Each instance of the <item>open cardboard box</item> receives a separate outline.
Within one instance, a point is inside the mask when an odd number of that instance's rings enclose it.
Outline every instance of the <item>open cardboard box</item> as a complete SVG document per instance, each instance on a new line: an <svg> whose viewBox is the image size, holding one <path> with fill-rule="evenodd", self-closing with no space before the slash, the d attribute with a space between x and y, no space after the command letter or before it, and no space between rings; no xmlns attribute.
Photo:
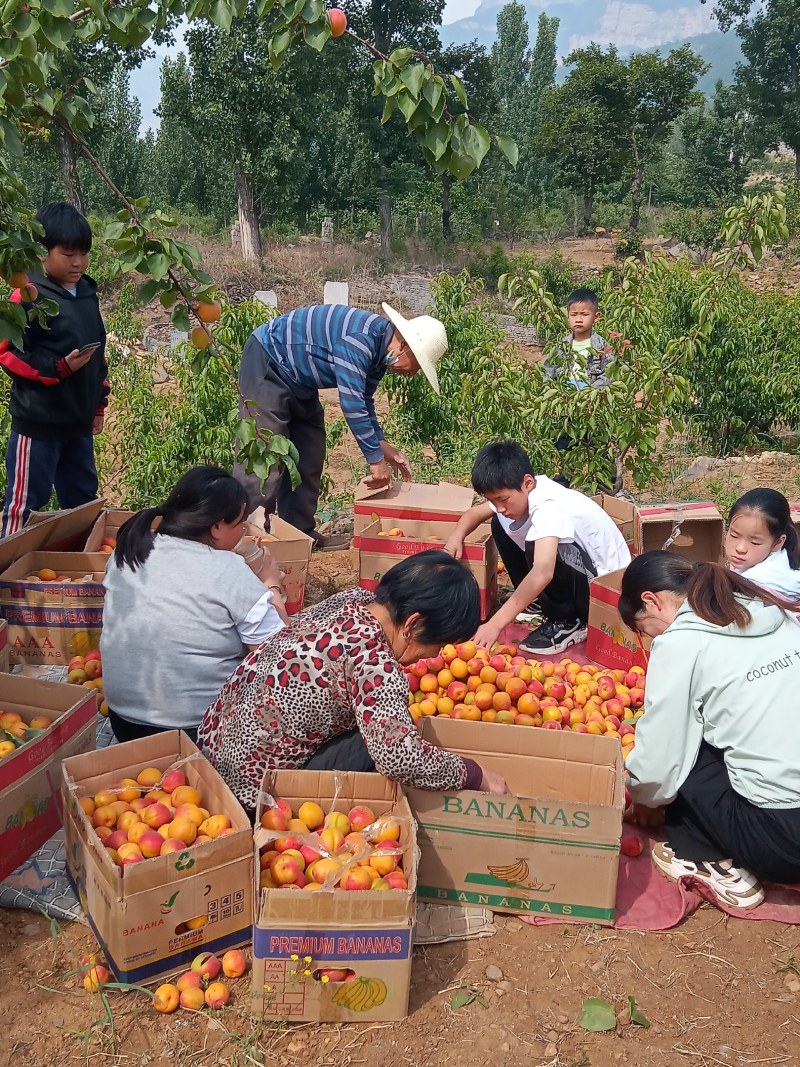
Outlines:
<svg viewBox="0 0 800 1067"><path fill-rule="evenodd" d="M581 919L605 925L613 924L624 797L624 780L621 747L615 739L519 726L468 722L439 717L423 719L421 731L425 739L504 775L511 794L496 795L472 791L444 791L406 790L417 825L421 853L417 892L420 900L494 909L506 912L530 912Z"/></svg>
<svg viewBox="0 0 800 1067"><path fill-rule="evenodd" d="M265 514L263 508L259 508L248 517L248 533L263 539L265 546L278 564L284 576L283 584L286 595L286 609L290 616L302 611L313 543L312 538L276 515L270 516L270 530L265 534Z"/></svg>
<svg viewBox="0 0 800 1067"><path fill-rule="evenodd" d="M84 552L100 552L102 544L104 538L109 537L116 538L120 528L127 520L135 515L135 511L120 509L104 509L96 520L89 533L83 548Z"/></svg>
<svg viewBox="0 0 800 1067"><path fill-rule="evenodd" d="M0 761L0 879L7 877L49 839L62 825L61 785L61 761L66 758L95 748L97 693L78 686L39 681L12 675L0 675L0 707L3 711L18 712L27 723L35 716L44 716L52 722L50 727Z"/></svg>
<svg viewBox="0 0 800 1067"><path fill-rule="evenodd" d="M644 635L640 635L623 624L618 609L618 605L624 568L591 580L590 586L590 602L586 654L589 659L603 666L628 670L634 665L646 668L652 639Z"/></svg>
<svg viewBox="0 0 800 1067"><path fill-rule="evenodd" d="M0 540L0 569L27 552L46 548L55 551L82 551L89 532L103 509L104 500L98 499L73 509L51 512L31 512L25 526L16 534Z"/></svg>
<svg viewBox="0 0 800 1067"><path fill-rule="evenodd" d="M358 535L378 519L393 519L386 528L410 525L407 534L411 532L411 522L420 522L424 524L447 522L451 524L457 522L473 504L474 494L471 488L445 482L434 484L403 482L393 482L391 486L376 490L370 490L362 483L356 488L354 503L354 534Z"/></svg>
<svg viewBox="0 0 800 1067"><path fill-rule="evenodd" d="M293 1022L370 1022L402 1020L407 1014L410 983L415 902L416 835L408 803L400 787L378 774L302 770L267 772L256 816L255 921L253 936L253 1011L265 1017ZM346 812L356 804L365 803L379 816L390 812L401 822L400 842L409 889L363 892L324 889L314 892L259 888L258 848L277 835L259 828L261 815L273 795L289 801L294 811L306 800L318 801L327 815L332 810ZM338 968L353 970L364 995L349 1001L350 983L323 983L315 977L319 969Z"/></svg>
<svg viewBox="0 0 800 1067"><path fill-rule="evenodd" d="M452 523L407 517L403 522L402 536L388 536L388 530L397 528L395 518L381 517L372 522L353 538L353 547L358 550L360 585L363 589L374 590L383 575L402 559L426 550L441 549L452 531ZM483 524L466 538L462 558L474 575L478 583L480 595L481 618L485 619L493 612L498 596L497 552L489 524Z"/></svg>
<svg viewBox="0 0 800 1067"><path fill-rule="evenodd" d="M596 495L592 498L614 522L630 549L633 545L634 529L634 518L635 506L630 501L608 494L601 493Z"/></svg>
<svg viewBox="0 0 800 1067"><path fill-rule="evenodd" d="M721 562L723 558L724 520L715 504L708 502L687 502L689 503L635 505L634 530L634 547L637 554L664 548L692 561L703 562Z"/></svg>
<svg viewBox="0 0 800 1067"><path fill-rule="evenodd" d="M12 663L66 665L73 655L83 654L99 646L104 596L103 579L108 556L100 553L32 551L16 559L0 573L0 613L9 626L8 636ZM46 582L30 577L44 568L55 570L57 574L84 581Z"/></svg>
<svg viewBox="0 0 800 1067"><path fill-rule="evenodd" d="M63 792L66 851L69 874L90 924L118 981L150 984L184 967L201 951L220 952L249 943L252 927L253 832L248 816L219 775L183 732L169 731L63 761ZM178 763L212 814L227 814L236 832L183 851L156 857L123 869L114 864L79 803L79 797L93 797L99 790L116 786L123 777L135 777L145 766L166 770ZM187 929L186 923L203 918L207 921L195 929Z"/></svg>

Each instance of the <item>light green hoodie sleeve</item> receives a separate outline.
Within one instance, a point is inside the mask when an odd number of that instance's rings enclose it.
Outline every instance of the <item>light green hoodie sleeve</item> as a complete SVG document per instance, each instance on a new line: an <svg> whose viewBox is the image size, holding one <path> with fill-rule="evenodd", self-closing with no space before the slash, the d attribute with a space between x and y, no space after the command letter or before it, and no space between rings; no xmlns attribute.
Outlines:
<svg viewBox="0 0 800 1067"><path fill-rule="evenodd" d="M699 700L694 693L694 677L697 666L698 636L695 632L667 632L653 641L646 681L645 714L637 723L635 748L625 763L633 802L649 807L659 807L673 801L695 764L703 737L703 726Z"/></svg>

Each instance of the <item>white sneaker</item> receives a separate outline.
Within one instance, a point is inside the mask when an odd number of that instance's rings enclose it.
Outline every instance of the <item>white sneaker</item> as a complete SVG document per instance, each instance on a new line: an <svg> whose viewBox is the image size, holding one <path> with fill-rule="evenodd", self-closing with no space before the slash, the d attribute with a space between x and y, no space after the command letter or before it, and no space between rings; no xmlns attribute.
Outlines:
<svg viewBox="0 0 800 1067"><path fill-rule="evenodd" d="M724 861L695 862L678 858L667 842L654 843L651 852L653 861L660 871L673 881L677 881L682 877L696 877L707 885L718 899L729 907L741 910L748 910L756 907L764 901L765 896L761 883L746 869L723 865Z"/></svg>

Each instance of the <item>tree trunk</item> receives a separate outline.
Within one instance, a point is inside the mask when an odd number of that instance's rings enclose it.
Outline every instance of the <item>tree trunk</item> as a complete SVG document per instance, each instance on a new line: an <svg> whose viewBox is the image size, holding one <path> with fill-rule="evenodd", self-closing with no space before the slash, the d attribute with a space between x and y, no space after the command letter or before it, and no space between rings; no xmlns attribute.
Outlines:
<svg viewBox="0 0 800 1067"><path fill-rule="evenodd" d="M238 214L240 225L241 254L245 261L256 261L262 257L262 244L258 217L255 206L254 191L240 164L236 164L235 174L238 204Z"/></svg>
<svg viewBox="0 0 800 1067"><path fill-rule="evenodd" d="M449 174L444 174L442 180L441 211L442 236L446 240L450 240L452 236L451 219L451 195L452 179Z"/></svg>
<svg viewBox="0 0 800 1067"><path fill-rule="evenodd" d="M593 209L594 193L593 188L588 187L584 190L583 205L583 232L587 233L590 228Z"/></svg>
<svg viewBox="0 0 800 1067"><path fill-rule="evenodd" d="M392 248L393 223L392 218L393 202L389 185L388 167L385 162L381 162L381 169L380 220L381 224L380 241L382 257L388 259L391 254Z"/></svg>
<svg viewBox="0 0 800 1067"><path fill-rule="evenodd" d="M643 200L643 191L644 165L640 161L635 168L631 185L632 210L629 222L629 228L633 231L637 230L640 221L640 217Z"/></svg>
<svg viewBox="0 0 800 1067"><path fill-rule="evenodd" d="M59 131L58 137L61 162L61 167L65 199L77 210L82 214L86 215L86 207L77 170L77 161L73 142L63 131Z"/></svg>

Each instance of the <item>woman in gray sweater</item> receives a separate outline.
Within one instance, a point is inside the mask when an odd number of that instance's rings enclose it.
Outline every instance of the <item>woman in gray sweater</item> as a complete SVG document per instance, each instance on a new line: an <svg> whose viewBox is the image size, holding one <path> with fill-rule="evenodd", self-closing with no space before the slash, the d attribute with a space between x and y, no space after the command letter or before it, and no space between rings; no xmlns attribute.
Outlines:
<svg viewBox="0 0 800 1067"><path fill-rule="evenodd" d="M106 596L101 641L106 696L113 731L120 742L168 729L183 729L194 739L204 712L248 650L257 646L288 623L279 569L268 553L258 576L234 550L243 536L247 511L246 491L229 473L217 467L200 466L185 473L162 505L141 511L122 526L105 577Z"/></svg>

